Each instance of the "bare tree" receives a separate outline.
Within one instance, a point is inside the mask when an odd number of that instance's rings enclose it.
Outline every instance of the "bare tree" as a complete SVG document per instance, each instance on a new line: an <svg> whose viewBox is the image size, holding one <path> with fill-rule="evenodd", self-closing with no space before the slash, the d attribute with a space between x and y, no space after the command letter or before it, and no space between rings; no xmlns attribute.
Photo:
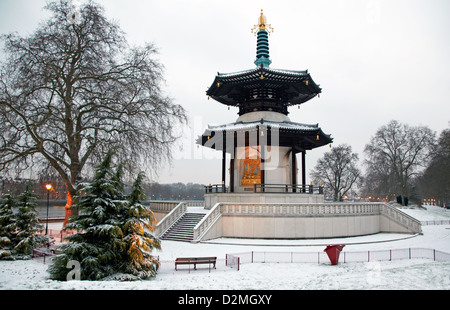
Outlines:
<svg viewBox="0 0 450 310"><path fill-rule="evenodd" d="M350 145L342 144L332 148L331 152L326 152L323 157L319 159L311 174L312 177L315 183L319 183L325 185L326 190L332 193L334 201L342 201L344 196L356 185L361 176L361 172L357 166L358 156L356 153L352 153L352 149Z"/></svg>
<svg viewBox="0 0 450 310"><path fill-rule="evenodd" d="M422 168L428 164L436 138L436 134L429 128L425 126L412 127L406 124L402 124L395 120L391 120L387 125L380 127L364 150L366 157L365 163L367 167L366 180L372 183L366 186L376 190L376 186L383 186L387 195L401 195L403 205L405 202L404 198L409 195L411 179L418 174Z"/></svg>
<svg viewBox="0 0 450 310"><path fill-rule="evenodd" d="M76 191L76 183L89 165L97 163L109 149L115 148L120 161L143 166L155 165L170 157L171 146L177 138L176 127L186 122L185 110L171 101L162 91L163 73L162 65L155 59L156 49L152 44L146 44L142 47L130 47L118 25L105 17L102 7L91 1L75 9L69 0L61 0L48 3L45 8L52 12L52 16L27 38L12 34L2 36L7 60L2 64L0 74L0 170L40 168L45 170L49 167L57 171L67 187L66 221L71 214L70 207Z"/></svg>

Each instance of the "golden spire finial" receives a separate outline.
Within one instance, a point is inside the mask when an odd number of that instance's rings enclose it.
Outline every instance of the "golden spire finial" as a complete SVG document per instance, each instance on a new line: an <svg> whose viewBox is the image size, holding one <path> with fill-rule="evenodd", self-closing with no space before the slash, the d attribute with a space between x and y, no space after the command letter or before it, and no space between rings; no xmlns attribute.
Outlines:
<svg viewBox="0 0 450 310"><path fill-rule="evenodd" d="M256 35L258 31L262 30L266 30L269 34L274 31L270 24L267 24L267 20L264 14L263 15L263 11L261 8L261 14L258 18L258 24L253 26L252 30L252 34L253 33Z"/></svg>

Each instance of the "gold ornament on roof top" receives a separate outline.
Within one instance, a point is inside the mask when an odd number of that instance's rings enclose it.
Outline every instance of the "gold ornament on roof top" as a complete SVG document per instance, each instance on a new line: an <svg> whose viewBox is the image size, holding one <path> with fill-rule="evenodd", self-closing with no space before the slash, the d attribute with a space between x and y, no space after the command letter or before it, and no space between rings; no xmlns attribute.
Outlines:
<svg viewBox="0 0 450 310"><path fill-rule="evenodd" d="M263 13L263 10L261 10L261 14L258 18L258 24L253 27L251 31L256 35L258 31L262 30L266 30L269 34L274 31L270 24L267 24L267 19Z"/></svg>

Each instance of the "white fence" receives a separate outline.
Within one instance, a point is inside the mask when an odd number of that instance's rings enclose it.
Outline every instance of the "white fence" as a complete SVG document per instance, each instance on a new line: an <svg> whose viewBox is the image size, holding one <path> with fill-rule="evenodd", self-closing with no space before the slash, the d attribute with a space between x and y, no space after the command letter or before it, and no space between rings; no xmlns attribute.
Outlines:
<svg viewBox="0 0 450 310"><path fill-rule="evenodd" d="M450 261L450 253L439 251L434 249L422 248L406 248L404 249L395 249L364 251L343 251L340 253L339 262L343 263L358 262L389 261L404 259L429 259L435 261ZM330 264L329 258L325 252L266 252L253 251L230 254L226 254L226 265L230 267L240 269L240 264L253 263L307 263Z"/></svg>
<svg viewBox="0 0 450 310"><path fill-rule="evenodd" d="M428 225L450 225L450 220L429 220L427 221L421 221L421 225L425 226Z"/></svg>

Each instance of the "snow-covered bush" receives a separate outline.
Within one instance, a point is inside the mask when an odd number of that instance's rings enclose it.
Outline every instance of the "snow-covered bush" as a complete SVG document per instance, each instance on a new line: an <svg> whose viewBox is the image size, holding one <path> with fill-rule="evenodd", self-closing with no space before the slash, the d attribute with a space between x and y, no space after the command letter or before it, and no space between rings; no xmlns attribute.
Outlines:
<svg viewBox="0 0 450 310"><path fill-rule="evenodd" d="M15 202L11 195L8 194L4 196L1 206L0 204L0 260L15 260L11 255L12 244L11 239L13 238L14 228L15 218L14 220L13 207Z"/></svg>
<svg viewBox="0 0 450 310"><path fill-rule="evenodd" d="M68 242L61 245L58 249L61 253L55 259L49 270L51 278L59 280L65 280L69 271L66 265L71 261L77 261L80 265L80 279L85 280L97 280L112 276L118 273L128 273L140 278L147 278L155 275L159 262L153 258L150 253L153 247L160 248L159 241L150 234L154 224L153 214L150 210L139 203L142 196L142 181L143 175L139 175L130 196L126 197L123 193L122 172L122 165L113 173L111 166L113 152L109 151L101 164L97 167L93 182L80 184L79 191L74 207L78 209L79 215L72 217L64 229L78 232L66 238Z"/></svg>
<svg viewBox="0 0 450 310"><path fill-rule="evenodd" d="M36 210L37 204L37 195L33 193L31 185L28 185L23 193L18 196L16 202L9 194L2 203L1 212L1 219L2 225L1 236L7 238L11 241L8 245L12 255L16 258L26 259L31 257L33 248L41 246L47 241L47 237L36 234L38 232L42 230L42 226L39 222L38 213ZM15 207L19 210L14 215L11 208Z"/></svg>
<svg viewBox="0 0 450 310"><path fill-rule="evenodd" d="M15 229L14 225L15 221L13 210L15 206L15 201L10 194L6 194L3 198L2 204L0 206L0 238L4 237L9 240L8 246L9 246ZM0 242L0 249L5 245Z"/></svg>

